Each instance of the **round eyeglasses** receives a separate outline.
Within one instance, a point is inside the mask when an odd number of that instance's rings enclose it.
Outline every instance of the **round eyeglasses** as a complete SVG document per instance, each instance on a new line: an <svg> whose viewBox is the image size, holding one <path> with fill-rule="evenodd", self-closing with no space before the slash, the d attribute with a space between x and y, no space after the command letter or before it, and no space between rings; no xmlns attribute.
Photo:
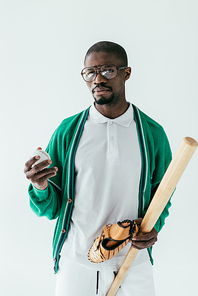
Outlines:
<svg viewBox="0 0 198 296"><path fill-rule="evenodd" d="M95 80L97 76L98 73L100 73L100 75L106 79L112 79L116 77L118 73L118 70L121 70L126 68L128 67L118 67L114 65L103 65L99 67L94 66L92 67L88 67L84 68L81 72L81 74L83 78L86 82L91 82Z"/></svg>

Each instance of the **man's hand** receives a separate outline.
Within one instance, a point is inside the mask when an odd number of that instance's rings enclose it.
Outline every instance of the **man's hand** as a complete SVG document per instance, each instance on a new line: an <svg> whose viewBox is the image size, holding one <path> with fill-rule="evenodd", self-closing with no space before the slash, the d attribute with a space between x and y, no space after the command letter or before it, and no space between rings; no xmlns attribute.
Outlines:
<svg viewBox="0 0 198 296"><path fill-rule="evenodd" d="M26 176L26 177L37 189L42 190L46 189L48 185L48 183L47 179L56 175L58 168L56 167L46 168L53 162L50 160L46 160L32 167L36 161L40 158L39 156L35 156L30 159L25 163L24 172Z"/></svg>
<svg viewBox="0 0 198 296"><path fill-rule="evenodd" d="M157 240L157 237L158 233L154 227L151 232L143 234L137 235L136 237L132 238L131 243L132 241L132 246L137 249L140 250L147 248L148 248L154 245ZM142 220L142 218L138 218L140 219L133 220L138 224L138 227L140 227Z"/></svg>

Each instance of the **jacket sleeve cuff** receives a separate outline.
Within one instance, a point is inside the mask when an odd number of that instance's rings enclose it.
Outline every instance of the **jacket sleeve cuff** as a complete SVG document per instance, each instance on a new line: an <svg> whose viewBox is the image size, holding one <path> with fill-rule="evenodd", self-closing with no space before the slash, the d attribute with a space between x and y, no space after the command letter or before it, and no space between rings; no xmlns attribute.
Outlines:
<svg viewBox="0 0 198 296"><path fill-rule="evenodd" d="M32 189L35 196L39 199L47 199L49 194L49 186L45 189L44 190L40 190L36 188L36 187L32 185Z"/></svg>

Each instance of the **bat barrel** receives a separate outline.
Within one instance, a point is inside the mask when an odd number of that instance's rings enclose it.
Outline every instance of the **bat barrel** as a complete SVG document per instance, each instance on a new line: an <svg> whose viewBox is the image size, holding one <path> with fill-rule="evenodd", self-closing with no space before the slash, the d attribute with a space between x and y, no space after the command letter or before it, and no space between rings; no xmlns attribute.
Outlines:
<svg viewBox="0 0 198 296"><path fill-rule="evenodd" d="M194 139L189 137L182 138L182 140L180 145L169 166L154 196L144 217L142 221L141 226L140 232L150 232L154 226L166 205L172 194L187 165L188 164L198 145L198 143ZM122 264L117 275L112 284L106 296L115 296L116 293L133 261L138 253L138 250L131 247Z"/></svg>
<svg viewBox="0 0 198 296"><path fill-rule="evenodd" d="M145 215L141 225L141 232L150 232L154 226L166 205L171 196L174 191L176 186L184 171L192 156L197 148L198 144L195 140L189 137L187 137L182 139L181 143L176 152L159 186Z"/></svg>
<svg viewBox="0 0 198 296"><path fill-rule="evenodd" d="M193 146L197 147L198 145L198 144L196 140L190 137L186 137L182 139L184 140L182 141L186 142L187 145Z"/></svg>

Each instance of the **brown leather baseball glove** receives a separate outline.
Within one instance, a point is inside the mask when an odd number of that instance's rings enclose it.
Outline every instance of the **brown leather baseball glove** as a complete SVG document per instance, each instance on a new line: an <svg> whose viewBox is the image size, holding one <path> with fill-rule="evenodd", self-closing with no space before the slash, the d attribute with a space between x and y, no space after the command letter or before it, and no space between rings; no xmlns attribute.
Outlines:
<svg viewBox="0 0 198 296"><path fill-rule="evenodd" d="M116 224L109 224L104 226L102 232L100 236L96 238L92 246L89 251L88 255L88 259L92 262L97 263L103 262L110 259L114 256L118 254L128 243L130 239L137 235L139 229L135 221L127 220L123 220L125 221L114 223Z"/></svg>

